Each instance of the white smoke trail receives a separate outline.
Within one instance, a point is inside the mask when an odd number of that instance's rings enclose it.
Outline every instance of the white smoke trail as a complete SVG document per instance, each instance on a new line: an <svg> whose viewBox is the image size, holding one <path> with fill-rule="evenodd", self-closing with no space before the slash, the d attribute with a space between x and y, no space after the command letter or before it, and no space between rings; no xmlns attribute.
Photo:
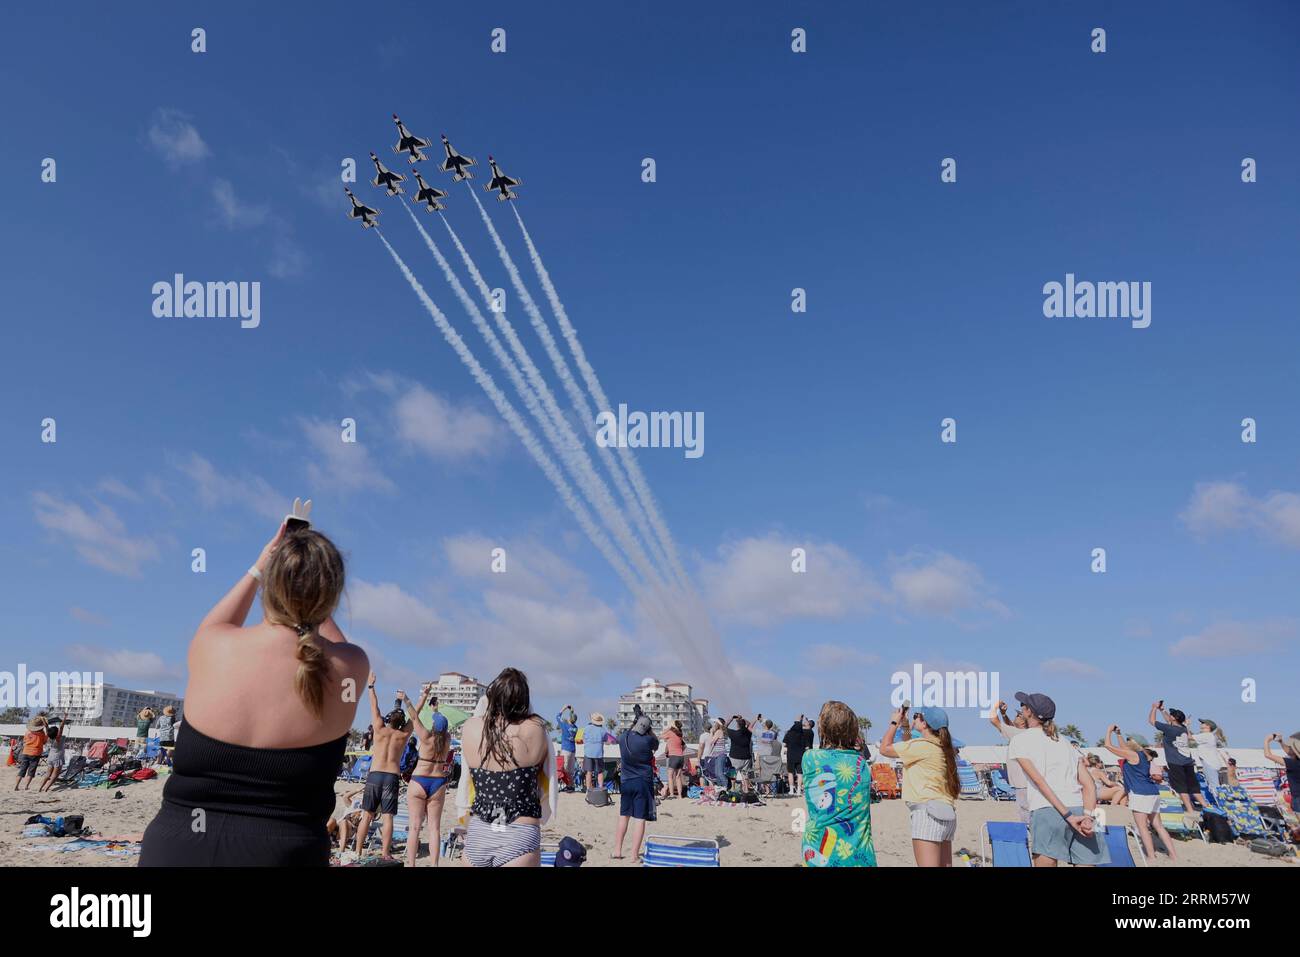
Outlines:
<svg viewBox="0 0 1300 957"><path fill-rule="evenodd" d="M407 203L403 202L404 207L463 307L510 379L531 414L541 427L547 440L560 455L570 473L635 567L641 571L648 584L653 584L655 571L648 561L582 445L561 413L549 389L510 325L500 313L494 312L494 316L528 375L532 388L523 380L517 367L502 347L499 340L437 246ZM539 395L546 407L545 412L538 405Z"/></svg>
<svg viewBox="0 0 1300 957"><path fill-rule="evenodd" d="M594 415L584 393L576 381L545 320L533 299L489 216L471 187L469 191L478 209L533 327L539 336L560 380L585 426L589 423L594 427ZM609 449L597 443L597 452L619 491L658 565L671 574L672 566L650 529L642 510Z"/></svg>
<svg viewBox="0 0 1300 957"><path fill-rule="evenodd" d="M660 597L669 618L660 625L676 637L674 645L684 664L711 678L721 700L744 703L748 697L739 684L725 655L721 641L699 596L690 587L679 561L671 569L680 575L678 588L673 588L662 577ZM467 182L467 187L534 328L542 342L568 395L584 421L595 423L591 408L581 388L575 380L548 327L499 235L474 191ZM627 498L635 500L622 479L617 464L607 448L597 444L597 448L620 489ZM683 604L690 612L686 615L681 614ZM653 540L647 529L642 532Z"/></svg>
<svg viewBox="0 0 1300 957"><path fill-rule="evenodd" d="M512 203L511 207L525 241L534 268L553 312L585 383L599 409L612 410L594 369L589 362L572 324L517 208ZM688 578L678 556L675 543L633 454L621 444L618 448L619 457L658 537L681 587L688 588Z"/></svg>
<svg viewBox="0 0 1300 957"><path fill-rule="evenodd" d="M535 436L487 372L483 369L452 325L434 303L412 272L380 231L376 229L377 234L424 307L433 318L442 334L550 481L593 543L636 596L643 594L636 578L601 529L597 526Z"/></svg>

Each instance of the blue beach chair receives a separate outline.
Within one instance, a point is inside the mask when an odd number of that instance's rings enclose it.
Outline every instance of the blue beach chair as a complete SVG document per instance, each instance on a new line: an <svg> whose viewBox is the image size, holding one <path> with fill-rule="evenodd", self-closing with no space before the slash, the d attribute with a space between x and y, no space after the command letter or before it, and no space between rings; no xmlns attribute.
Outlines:
<svg viewBox="0 0 1300 957"><path fill-rule="evenodd" d="M720 867L720 845L716 839L679 837L667 835L649 835L646 839L642 857L643 867Z"/></svg>
<svg viewBox="0 0 1300 957"><path fill-rule="evenodd" d="M1111 825L1106 827L1105 832L1106 844L1109 851L1110 863L1097 865L1101 867L1121 867L1128 868L1137 866L1130 851L1129 844L1130 828L1119 825ZM1139 839L1133 834L1134 842L1145 867L1147 862Z"/></svg>
<svg viewBox="0 0 1300 957"><path fill-rule="evenodd" d="M986 822L981 832L981 856L986 866L1001 867L1032 867L1028 845L1028 826L1020 822ZM986 838L988 850L986 853Z"/></svg>
<svg viewBox="0 0 1300 957"><path fill-rule="evenodd" d="M959 759L957 765L960 787L960 799L984 799L989 795L973 765L968 762Z"/></svg>
<svg viewBox="0 0 1300 957"><path fill-rule="evenodd" d="M372 761L372 755L363 755L356 758L351 768L344 775L344 781L357 782L364 780L370 769Z"/></svg>
<svg viewBox="0 0 1300 957"><path fill-rule="evenodd" d="M1000 769L995 768L990 773L990 794L996 800L1015 800L1015 791L1004 776Z"/></svg>

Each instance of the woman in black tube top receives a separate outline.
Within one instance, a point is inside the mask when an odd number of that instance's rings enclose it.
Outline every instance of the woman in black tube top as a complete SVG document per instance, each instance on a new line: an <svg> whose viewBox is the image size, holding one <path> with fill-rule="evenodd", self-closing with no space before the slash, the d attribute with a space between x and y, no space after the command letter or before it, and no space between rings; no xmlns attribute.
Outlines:
<svg viewBox="0 0 1300 957"><path fill-rule="evenodd" d="M334 782L370 667L365 651L348 643L331 618L344 587L344 563L336 548L326 537L309 528L288 532L282 527L254 565L202 620L189 647L184 734L179 736L173 754L174 770L164 789L162 808L145 832L139 866L327 866L330 846L325 826L335 805ZM243 627L260 584L264 621Z"/></svg>

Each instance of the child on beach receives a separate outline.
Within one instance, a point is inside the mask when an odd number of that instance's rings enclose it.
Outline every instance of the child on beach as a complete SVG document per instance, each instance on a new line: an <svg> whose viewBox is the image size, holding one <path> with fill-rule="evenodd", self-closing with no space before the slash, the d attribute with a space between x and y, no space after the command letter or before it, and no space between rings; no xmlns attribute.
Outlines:
<svg viewBox="0 0 1300 957"><path fill-rule="evenodd" d="M808 867L876 866L871 827L870 764L859 749L860 731L856 714L842 702L831 700L823 706L819 720L821 731L821 747L803 752L801 758L807 816L802 839L803 864Z"/></svg>

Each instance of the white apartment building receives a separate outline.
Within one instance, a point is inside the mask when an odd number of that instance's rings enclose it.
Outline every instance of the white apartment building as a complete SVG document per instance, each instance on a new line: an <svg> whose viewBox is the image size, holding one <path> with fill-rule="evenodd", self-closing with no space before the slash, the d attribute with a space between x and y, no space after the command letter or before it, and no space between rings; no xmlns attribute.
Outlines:
<svg viewBox="0 0 1300 957"><path fill-rule="evenodd" d="M441 673L432 690L433 694L437 696L440 705L447 705L458 709L468 714L472 713L480 698L486 691L486 686L475 678L456 672Z"/></svg>
<svg viewBox="0 0 1300 957"><path fill-rule="evenodd" d="M160 715L164 707L175 707L179 718L183 709L183 699L174 693L151 690L136 690L121 688L108 684L70 684L58 686L57 700L49 710L56 715L66 710L70 724L112 727L133 727L138 713L147 706Z"/></svg>
<svg viewBox="0 0 1300 957"><path fill-rule="evenodd" d="M692 688L690 684L682 682L662 684L653 678L647 677L641 683L639 688L620 697L618 712L618 724L620 728L630 727L635 717L635 708L639 705L643 713L650 717L653 730L658 735L667 724L678 719L682 722L685 738L689 742L694 742L709 722L708 699L692 697Z"/></svg>

